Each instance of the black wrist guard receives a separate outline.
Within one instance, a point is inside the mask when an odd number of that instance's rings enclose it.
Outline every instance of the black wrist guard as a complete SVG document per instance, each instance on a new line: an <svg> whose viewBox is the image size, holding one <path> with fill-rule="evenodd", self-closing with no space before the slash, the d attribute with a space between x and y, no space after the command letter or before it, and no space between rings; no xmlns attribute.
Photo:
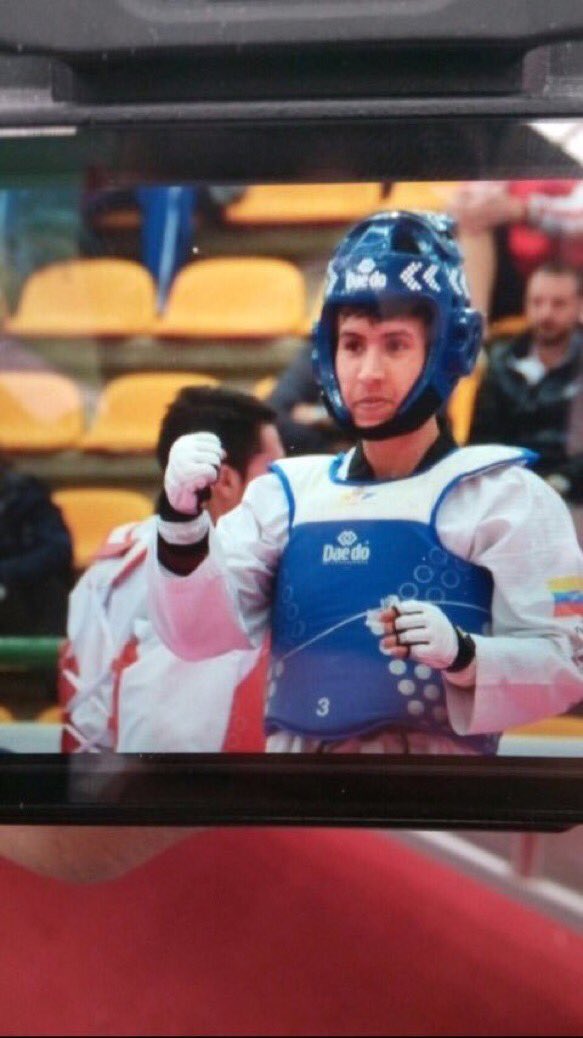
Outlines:
<svg viewBox="0 0 583 1038"><path fill-rule="evenodd" d="M446 672L457 672L462 670L470 664L474 658L476 653L476 646L473 637L454 624L454 629L456 633L458 641L458 652L452 664L446 670Z"/></svg>
<svg viewBox="0 0 583 1038"><path fill-rule="evenodd" d="M196 513L186 513L180 512L173 508L168 499L164 489L162 489L159 495L156 510L161 519L172 522L188 522L200 515L201 509L201 504L210 497L210 490L203 491L197 495L199 507Z"/></svg>

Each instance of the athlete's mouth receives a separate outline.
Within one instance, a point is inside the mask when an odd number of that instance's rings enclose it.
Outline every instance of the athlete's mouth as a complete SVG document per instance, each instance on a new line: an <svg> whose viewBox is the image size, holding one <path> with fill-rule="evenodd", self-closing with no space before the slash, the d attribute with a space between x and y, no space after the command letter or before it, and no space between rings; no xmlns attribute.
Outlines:
<svg viewBox="0 0 583 1038"><path fill-rule="evenodd" d="M367 425L377 423L391 417L394 412L394 404L392 400L386 398L368 397L359 400L355 402L352 408L352 414L357 424Z"/></svg>
<svg viewBox="0 0 583 1038"><path fill-rule="evenodd" d="M391 400L383 397L367 397L355 401L354 407L360 409L375 409L381 407L391 407L393 405Z"/></svg>

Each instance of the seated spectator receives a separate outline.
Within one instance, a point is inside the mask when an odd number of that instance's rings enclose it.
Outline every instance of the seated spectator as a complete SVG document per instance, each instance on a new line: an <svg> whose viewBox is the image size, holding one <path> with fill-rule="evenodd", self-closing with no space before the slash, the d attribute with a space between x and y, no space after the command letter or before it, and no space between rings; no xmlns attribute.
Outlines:
<svg viewBox="0 0 583 1038"><path fill-rule="evenodd" d="M0 458L0 636L13 635L60 635L65 633L67 600L72 581L72 549L71 538L58 508L53 503L44 485L34 477L14 471L5 459Z"/></svg>
<svg viewBox="0 0 583 1038"><path fill-rule="evenodd" d="M291 455L333 452L346 445L346 437L333 420L322 402L321 393L314 376L311 358L312 342L308 342L298 353L288 368L283 372L268 399L268 403L276 412L279 430L286 452Z"/></svg>
<svg viewBox="0 0 583 1038"><path fill-rule="evenodd" d="M527 332L508 343L493 348L487 372L477 394L469 442L496 442L528 448L540 454L534 468L566 498L575 502L583 500L583 452L570 453L569 430L572 405L581 388L581 367L583 360L583 330L580 325L581 309L581 278L574 268L556 262L543 265L531 276L527 284L525 310L529 327Z"/></svg>

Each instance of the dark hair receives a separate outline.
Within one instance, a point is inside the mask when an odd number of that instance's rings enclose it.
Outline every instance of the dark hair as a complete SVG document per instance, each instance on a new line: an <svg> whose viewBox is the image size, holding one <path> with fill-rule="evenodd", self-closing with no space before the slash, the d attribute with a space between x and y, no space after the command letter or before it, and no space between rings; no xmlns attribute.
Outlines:
<svg viewBox="0 0 583 1038"><path fill-rule="evenodd" d="M569 276L574 279L576 286L577 294L583 294L583 278L581 270L574 266L560 259L546 261L535 268L528 279L529 283L535 275L540 273L553 276Z"/></svg>
<svg viewBox="0 0 583 1038"><path fill-rule="evenodd" d="M399 317L411 317L421 321L429 339L434 323L434 312L430 303L424 300L405 300L389 297L382 305L375 303L363 305L340 305L337 310L337 318L350 316L365 317L373 321L379 321Z"/></svg>
<svg viewBox="0 0 583 1038"><path fill-rule="evenodd" d="M251 459L259 449L261 426L275 423L275 413L270 407L253 396L234 390L204 386L187 386L181 390L167 411L161 424L156 451L157 460L163 470L166 466L170 449L178 437L190 433L204 431L215 433L221 440L226 452L226 460L244 479Z"/></svg>

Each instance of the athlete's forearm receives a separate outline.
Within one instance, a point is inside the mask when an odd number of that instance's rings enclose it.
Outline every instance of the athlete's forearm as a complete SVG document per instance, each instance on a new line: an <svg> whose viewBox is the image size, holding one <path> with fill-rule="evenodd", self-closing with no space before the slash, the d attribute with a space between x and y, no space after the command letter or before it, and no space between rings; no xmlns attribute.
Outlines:
<svg viewBox="0 0 583 1038"><path fill-rule="evenodd" d="M174 509L163 490L158 503L158 523L157 556L162 566L173 574L185 576L193 572L205 560L209 552L209 519L207 513L203 511L195 515L187 515Z"/></svg>
<svg viewBox="0 0 583 1038"><path fill-rule="evenodd" d="M210 658L235 649L248 649L252 646L236 607L236 594L231 591L228 571L223 564L221 551L213 549L214 533L210 534L209 551L197 561L188 550L180 561L185 565L182 573L178 574L152 552L148 556L148 612L156 631L163 642L174 654L183 659L194 661ZM170 561L175 563L179 557L177 553Z"/></svg>

